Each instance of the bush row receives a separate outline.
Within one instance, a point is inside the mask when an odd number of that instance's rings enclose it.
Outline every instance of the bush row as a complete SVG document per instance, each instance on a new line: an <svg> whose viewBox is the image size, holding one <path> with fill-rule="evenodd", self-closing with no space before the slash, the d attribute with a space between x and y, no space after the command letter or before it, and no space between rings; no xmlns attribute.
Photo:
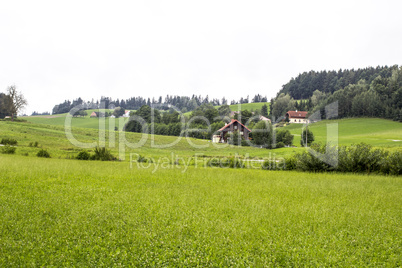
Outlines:
<svg viewBox="0 0 402 268"><path fill-rule="evenodd" d="M290 170L295 170L315 172L331 171L359 173L377 173L395 175L402 175L402 151L389 152L382 149L375 149L371 146L364 143L350 145L348 146L335 146L318 144L314 144L311 146L311 150L301 153L295 155L286 159L283 169ZM314 151L319 153L323 156L321 159L316 157Z"/></svg>
<svg viewBox="0 0 402 268"><path fill-rule="evenodd" d="M108 150L104 147L96 147L93 154L90 154L88 151L84 150L80 151L76 157L76 159L81 160L93 160L108 161L112 161L117 160L117 158L111 154L110 150Z"/></svg>

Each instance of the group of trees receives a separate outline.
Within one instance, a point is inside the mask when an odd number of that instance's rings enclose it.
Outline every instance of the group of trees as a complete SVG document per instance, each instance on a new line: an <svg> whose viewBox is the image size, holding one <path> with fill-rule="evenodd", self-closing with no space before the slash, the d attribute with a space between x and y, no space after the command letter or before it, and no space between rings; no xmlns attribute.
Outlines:
<svg viewBox="0 0 402 268"><path fill-rule="evenodd" d="M132 119L125 126L126 131L142 133L151 133L161 135L181 136L180 135L204 139L211 139L212 135L217 134L216 131L222 127L231 120L229 116L231 111L228 105L220 106L217 110L212 104L202 104L187 117L172 109L162 112L147 105L143 106L135 112L130 113ZM255 111L254 114L249 111L245 110L236 115L242 123L246 124L252 131L250 134L251 139L250 143L244 140L239 132L233 132L228 139L229 143L235 145L251 145L267 148L273 148L275 143L282 147L286 145L291 146L294 138L289 131L279 131L275 137L273 125L268 121L263 121L259 120L260 110Z"/></svg>
<svg viewBox="0 0 402 268"><path fill-rule="evenodd" d="M325 106L338 101L338 113L337 118L354 117L377 117L391 119L402 122L402 67L395 66L389 67L368 68L355 70L345 70L326 72L314 72L304 73L287 83L279 93L275 100L271 102L272 108L272 115L278 118L285 115L286 111L291 110L302 110L312 112L321 111L321 116L325 118Z"/></svg>
<svg viewBox="0 0 402 268"><path fill-rule="evenodd" d="M18 112L27 105L27 101L21 92L18 92L15 85L14 85L7 88L7 92L6 94L2 93L0 93L0 118L5 118L3 117L10 116L13 121L15 117L16 118Z"/></svg>
<svg viewBox="0 0 402 268"><path fill-rule="evenodd" d="M375 68L371 67L354 70L354 69L349 70L329 71L324 71L318 72L314 71L306 72L299 74L296 78L292 78L287 84L283 85L282 89L278 92L277 96L283 93L288 94L295 99L307 99L312 97L314 91L318 90L324 93L333 93L351 84L357 84L357 82L363 79L369 84L379 76L386 79L391 77L394 71L399 69L397 65L389 67L387 66L381 67L379 66Z"/></svg>
<svg viewBox="0 0 402 268"><path fill-rule="evenodd" d="M137 110L145 105L155 107L160 110L168 110L173 106L177 108L183 113L195 110L200 106L204 104L209 104L213 106L229 105L228 100L224 97L221 99L211 99L207 96L205 97L194 95L190 97L186 96L176 96L168 95L164 98L160 97L154 98L132 97L128 99L114 100L111 98L102 96L100 100L94 101L93 99L90 101L85 101L80 98L72 101L66 100L62 103L58 104L53 107L52 112L54 114L68 113L73 108L80 104L84 109L112 108L119 107L129 110ZM257 94L250 100L248 96L237 101L232 100L229 104L239 104L254 102L267 102L267 97Z"/></svg>

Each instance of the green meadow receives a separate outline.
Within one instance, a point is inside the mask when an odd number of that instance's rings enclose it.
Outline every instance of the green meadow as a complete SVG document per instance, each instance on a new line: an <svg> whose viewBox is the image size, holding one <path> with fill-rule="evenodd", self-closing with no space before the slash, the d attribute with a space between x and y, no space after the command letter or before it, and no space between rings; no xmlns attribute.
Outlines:
<svg viewBox="0 0 402 268"><path fill-rule="evenodd" d="M271 150L249 147L241 147L213 144L209 141L165 136L147 136L144 145L130 149L144 137L138 133L120 133L112 129L103 133L96 128L99 122L97 118L73 118L72 135L77 142L103 144L119 157L119 147L124 144L124 161L105 162L101 161L81 161L73 159L81 149L72 144L66 136L63 117L35 119L24 122L0 121L0 138L12 138L18 141L15 155L0 154L0 266L150 266L154 267L171 266L217 266L224 267L241 266L376 266L401 267L402 237L402 182L399 177L390 176L324 173L312 173L205 167L206 161L212 157L279 158L301 152L305 148L284 148ZM393 150L401 150L402 128L400 123L381 119L344 119L318 122L310 126L318 141L325 141L327 124L338 123L339 143L345 145L358 142L365 142L377 147ZM154 159L168 159L168 165L130 162L131 153ZM294 124L284 127L296 135L300 133L302 126ZM41 149L46 149L51 155L50 159L39 158L35 155ZM92 123L78 126L73 120ZM299 138L295 136L294 144L298 146ZM178 157L183 161L174 164Z"/></svg>
<svg viewBox="0 0 402 268"><path fill-rule="evenodd" d="M132 167L126 162L105 162L58 159L43 159L30 157L0 155L0 266L150 266L154 267L173 266L377 266L397 267L401 265L402 240L401 225L402 181L398 177L343 174L317 174L255 170L200 168L191 167L184 173L174 169L162 169L152 173L151 169Z"/></svg>
<svg viewBox="0 0 402 268"><path fill-rule="evenodd" d="M363 142L373 146L384 147L402 147L402 124L394 121L376 118L350 118L352 119L329 120L325 120L308 125L309 130L313 132L316 141L326 143L327 139L327 128L333 126L337 126L338 130L339 144L346 145ZM305 128L305 124L290 124L286 126L282 129L288 129L294 136L294 144L298 146L300 145L301 131Z"/></svg>
<svg viewBox="0 0 402 268"><path fill-rule="evenodd" d="M270 103L268 102L262 102L258 103L249 103L239 104L229 105L230 109L233 111L241 111L246 110L251 111L260 110L264 104L266 104L269 112L270 107ZM190 116L192 112L187 112L183 115ZM215 108L217 109L221 106L217 106Z"/></svg>

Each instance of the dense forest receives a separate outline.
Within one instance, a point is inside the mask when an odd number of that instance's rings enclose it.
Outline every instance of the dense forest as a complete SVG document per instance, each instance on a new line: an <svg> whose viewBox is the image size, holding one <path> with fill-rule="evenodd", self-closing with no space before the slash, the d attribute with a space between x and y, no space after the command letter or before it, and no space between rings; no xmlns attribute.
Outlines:
<svg viewBox="0 0 402 268"><path fill-rule="evenodd" d="M278 92L277 96L283 93L288 94L295 99L306 99L312 97L315 90L325 93L333 93L338 90L342 89L351 84L356 84L361 80L365 80L368 85L375 79L380 76L385 79L391 77L394 71L398 71L398 64L390 67L386 66L382 67L379 66L375 68L371 67L361 69L357 69L333 71L322 71L318 72L314 71L306 72L299 74L296 78L292 78L289 82L282 86L282 89Z"/></svg>
<svg viewBox="0 0 402 268"><path fill-rule="evenodd" d="M364 68L366 69L333 71L313 72L300 74L296 79L291 79L278 94L272 105L272 115L278 118L289 110L306 110L312 113L320 109L321 115L325 117L325 106L334 102L338 101L338 118L353 117L377 117L391 119L402 122L402 68L395 65L391 67Z"/></svg>
<svg viewBox="0 0 402 268"><path fill-rule="evenodd" d="M101 100L86 102L80 98L72 101L66 100L62 103L54 106L51 114L56 114L67 113L74 107L78 105L82 105L84 109L95 109L100 108L101 102L105 108L116 107L120 107L129 110L137 110L144 105L151 106L158 106L158 109L163 110L168 110L171 106L175 106L183 113L194 110L203 104L210 104L214 106L218 106L228 104L242 104L252 102L267 102L267 97L258 94L251 98L248 95L246 98L242 98L238 101L233 100L229 102L224 96L222 99L211 99L207 96L205 97L194 95L190 97L186 96L175 96L167 95L163 100L162 96L155 98L132 97L128 99L114 100L108 97L101 97Z"/></svg>

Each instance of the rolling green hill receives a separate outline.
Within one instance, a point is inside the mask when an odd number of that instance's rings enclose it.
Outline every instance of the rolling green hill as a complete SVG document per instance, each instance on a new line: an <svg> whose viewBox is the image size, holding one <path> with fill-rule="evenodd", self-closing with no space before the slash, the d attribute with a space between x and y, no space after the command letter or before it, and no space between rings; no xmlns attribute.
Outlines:
<svg viewBox="0 0 402 268"><path fill-rule="evenodd" d="M330 120L325 120L308 125L309 129L314 133L315 141L326 143L327 125L332 124L338 124L338 130L339 144L346 145L363 142L374 146L389 147L402 147L402 123L384 119L372 118L351 118L353 119ZM301 132L305 125L301 124L290 124L282 128L288 130L295 136L293 144L300 147L300 142Z"/></svg>
<svg viewBox="0 0 402 268"><path fill-rule="evenodd" d="M241 104L229 105L230 109L233 111L240 111L247 110L251 111L252 110L254 111L258 109L262 109L260 108L265 104L267 105L268 111L269 112L270 107L270 103L268 102L261 102L259 103L249 103ZM192 112L191 111L183 114L186 116L190 116ZM221 106L215 106L216 110L217 109Z"/></svg>

